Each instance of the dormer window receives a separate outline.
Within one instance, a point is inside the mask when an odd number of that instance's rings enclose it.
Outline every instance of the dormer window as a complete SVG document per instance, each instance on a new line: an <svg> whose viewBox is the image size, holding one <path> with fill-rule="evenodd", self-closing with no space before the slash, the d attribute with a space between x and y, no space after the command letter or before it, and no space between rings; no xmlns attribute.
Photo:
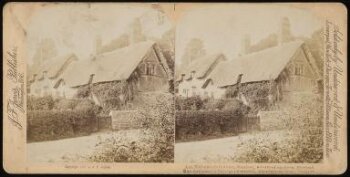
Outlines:
<svg viewBox="0 0 350 177"><path fill-rule="evenodd" d="M36 79L37 74L34 74L33 77L33 81L37 80Z"/></svg>
<svg viewBox="0 0 350 177"><path fill-rule="evenodd" d="M47 71L43 71L43 78L46 78L47 76Z"/></svg>
<svg viewBox="0 0 350 177"><path fill-rule="evenodd" d="M194 78L195 76L195 71L192 71L191 74L191 78Z"/></svg>

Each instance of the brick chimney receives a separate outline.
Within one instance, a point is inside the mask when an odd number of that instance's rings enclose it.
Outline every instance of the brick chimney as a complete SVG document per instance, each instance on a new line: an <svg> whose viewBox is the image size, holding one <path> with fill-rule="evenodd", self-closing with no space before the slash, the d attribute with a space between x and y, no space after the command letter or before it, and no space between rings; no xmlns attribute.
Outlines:
<svg viewBox="0 0 350 177"><path fill-rule="evenodd" d="M98 35L97 37L96 35L95 44L95 54L97 55L101 53L102 44L102 40L100 35Z"/></svg>
<svg viewBox="0 0 350 177"><path fill-rule="evenodd" d="M44 79L47 78L47 74L48 72L47 71L43 71L43 77Z"/></svg>
<svg viewBox="0 0 350 177"><path fill-rule="evenodd" d="M288 18L287 17L283 17L281 20L278 35L278 45L280 45L286 42L289 42L292 38L292 36L290 30L290 22Z"/></svg>
<svg viewBox="0 0 350 177"><path fill-rule="evenodd" d="M33 82L36 80L37 74L34 74L33 77Z"/></svg>
<svg viewBox="0 0 350 177"><path fill-rule="evenodd" d="M251 46L251 42L250 35L246 34L245 34L241 42L241 48L240 55L244 55L248 54Z"/></svg>

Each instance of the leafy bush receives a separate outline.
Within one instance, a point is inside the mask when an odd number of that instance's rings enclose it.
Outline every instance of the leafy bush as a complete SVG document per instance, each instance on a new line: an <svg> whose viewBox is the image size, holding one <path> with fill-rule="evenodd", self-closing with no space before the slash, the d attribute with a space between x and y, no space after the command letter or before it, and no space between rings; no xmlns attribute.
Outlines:
<svg viewBox="0 0 350 177"><path fill-rule="evenodd" d="M92 92L94 95L99 101L103 109L102 112L106 114L107 114L112 110L118 110L123 108L127 102L134 99L134 96L137 92L135 85L136 80L131 79L127 81L116 81L103 83L95 84L92 86L88 86L80 87L76 95L76 98L81 99L85 99L91 96ZM135 79L135 76L130 77Z"/></svg>
<svg viewBox="0 0 350 177"><path fill-rule="evenodd" d="M89 97L91 93L91 90L89 86L81 86L83 87L79 87L77 90L77 92L75 96L76 98L81 99Z"/></svg>
<svg viewBox="0 0 350 177"><path fill-rule="evenodd" d="M317 163L322 161L323 157L323 113L322 97L308 97L307 95L303 95L294 102L289 102L289 106L286 107L287 113L283 116L289 117L288 128L287 134L280 139L275 139L269 136L263 137L257 137L241 143L241 147L237 151L241 153L235 152L236 156L233 157L233 161L247 163L251 162L274 163Z"/></svg>
<svg viewBox="0 0 350 177"><path fill-rule="evenodd" d="M143 128L138 140L136 141L130 138L130 136L115 136L99 143L100 149L87 159L94 162L173 162L174 148L174 106L172 94L153 93L155 94L149 96L149 97L141 109L139 110L141 115L138 120L142 122Z"/></svg>
<svg viewBox="0 0 350 177"><path fill-rule="evenodd" d="M54 109L59 110L72 110L77 106L80 101L81 100L73 99L61 99L57 100L54 106Z"/></svg>
<svg viewBox="0 0 350 177"><path fill-rule="evenodd" d="M55 102L52 96L36 97L29 96L27 100L27 106L28 110L52 110L54 106Z"/></svg>
<svg viewBox="0 0 350 177"><path fill-rule="evenodd" d="M36 110L32 111L28 111L27 116L28 120L27 129L27 139L29 142L38 141L56 140L57 139L72 137L79 135L85 135L89 134L94 130L95 122L95 116L92 111L84 110L67 110L63 111L51 110Z"/></svg>
<svg viewBox="0 0 350 177"><path fill-rule="evenodd" d="M205 101L205 106L203 107L207 110L233 110L233 111L237 110L241 111L242 114L245 114L249 112L250 108L246 105L243 104L243 102L237 99L231 98L226 98L224 99L212 99Z"/></svg>
<svg viewBox="0 0 350 177"><path fill-rule="evenodd" d="M176 97L175 100L175 104L176 110L199 110L203 108L204 108L204 103L202 99L198 96L193 96L195 97L184 98L180 97Z"/></svg>
<svg viewBox="0 0 350 177"><path fill-rule="evenodd" d="M78 111L84 111L89 113L95 115L99 114L102 108L99 106L95 105L95 104L92 100L84 99L80 99L82 100L77 100L78 102L74 109Z"/></svg>
<svg viewBox="0 0 350 177"><path fill-rule="evenodd" d="M269 108L269 102L268 98L269 92L273 92L270 90L271 84L270 86L270 82L266 81L265 82L249 83L245 83L240 85L239 90L238 90L237 86L234 86L227 88L225 94L227 99L228 98L234 98L239 94L237 93L242 93L246 98L249 101L250 113L255 114L260 110L268 110Z"/></svg>
<svg viewBox="0 0 350 177"><path fill-rule="evenodd" d="M229 133L234 134L238 133L242 129L243 123L243 115L238 110L234 111L231 110L227 111L176 111L176 140L179 141L201 139L204 137L210 136L221 135Z"/></svg>

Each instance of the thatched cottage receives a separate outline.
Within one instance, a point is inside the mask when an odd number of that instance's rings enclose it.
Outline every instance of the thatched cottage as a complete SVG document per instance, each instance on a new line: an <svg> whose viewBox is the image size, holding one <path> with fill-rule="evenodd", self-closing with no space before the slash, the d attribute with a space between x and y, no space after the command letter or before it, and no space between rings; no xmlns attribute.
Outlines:
<svg viewBox="0 0 350 177"><path fill-rule="evenodd" d="M291 92L311 92L316 89L321 78L319 71L316 65L315 60L312 56L308 48L303 41L291 41L293 42L282 43L274 47L242 56L226 62L221 62L207 78L207 82L211 82L219 88L225 91L222 97L236 97L249 104L257 103L260 99L267 98L271 101L276 101L281 100Z"/></svg>
<svg viewBox="0 0 350 177"><path fill-rule="evenodd" d="M65 97L67 87L66 88L59 84L60 82L60 78L62 75L73 63L78 61L77 55L71 54L67 54L69 55L59 56L47 61L35 70L28 68L28 87L29 87L28 91L28 95L40 97L48 95L55 97Z"/></svg>
<svg viewBox="0 0 350 177"><path fill-rule="evenodd" d="M89 96L94 99L97 104L102 104L103 99L108 99L113 97L117 97L121 100L124 101L131 98L137 92L145 92L156 91L169 92L169 83L172 79L172 74L160 49L156 43L152 41L146 41L133 44L132 45L109 52L103 53L86 60L82 60L73 64L62 76L60 84L67 85L72 89L72 93L69 95L77 95L80 89L89 88L91 92ZM112 91L120 89L120 93L115 93ZM104 94L104 98L100 97Z"/></svg>
<svg viewBox="0 0 350 177"><path fill-rule="evenodd" d="M47 69L42 69L37 73L42 73L41 78L48 78L50 82L45 79L36 79L31 81L31 92L37 96L49 95L53 95L59 90L63 91L59 96L70 98L77 96L81 90L95 88L101 89L100 85L106 85L103 90L87 93L89 97L99 104L101 101L98 95L102 92L108 95L108 91L113 92L113 89L123 86L123 93L118 93L118 98L124 100L131 96L132 92L139 92L160 91L167 92L169 88L169 83L172 79L172 74L160 49L156 43L152 41L146 41L133 44L132 45L96 55L88 59L76 61L75 56L65 60L61 59L57 61L65 64L61 65L50 62L50 67L42 67ZM51 92L44 92L40 94L35 94L37 90L42 90L46 88ZM51 83L45 85L41 83ZM112 94L110 97L116 96Z"/></svg>
<svg viewBox="0 0 350 177"><path fill-rule="evenodd" d="M184 70L180 71L178 79L176 80L177 84L177 95L182 97L186 97L199 96L203 98L218 98L221 94L219 89L211 82L207 82L207 77L215 68L219 63L226 60L226 57L222 54L213 54L215 55L210 55L197 59L191 63Z"/></svg>

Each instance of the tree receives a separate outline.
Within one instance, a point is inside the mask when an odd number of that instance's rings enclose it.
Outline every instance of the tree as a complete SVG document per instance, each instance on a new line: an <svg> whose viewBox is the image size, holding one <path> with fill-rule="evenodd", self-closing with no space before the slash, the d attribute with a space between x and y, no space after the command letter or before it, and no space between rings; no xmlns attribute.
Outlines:
<svg viewBox="0 0 350 177"><path fill-rule="evenodd" d="M163 34L161 40L160 38L157 42L162 51L165 58L170 69L174 72L175 62L175 50L174 52L175 44L175 28L172 28Z"/></svg>
<svg viewBox="0 0 350 177"><path fill-rule="evenodd" d="M138 42L145 41L146 39L145 34L144 36L141 22L140 18L136 18L131 24L130 26L131 28L131 39L132 43L136 43Z"/></svg>
<svg viewBox="0 0 350 177"><path fill-rule="evenodd" d="M119 38L113 40L108 44L103 46L101 50L101 53L109 52L117 49L125 47L129 45L129 36L126 34L122 34L122 35L118 37Z"/></svg>
<svg viewBox="0 0 350 177"><path fill-rule="evenodd" d="M33 57L33 63L30 67L30 71L37 71L44 62L50 60L55 57L57 56L57 51L55 43L53 39L49 38L43 38L37 45L37 47Z"/></svg>
<svg viewBox="0 0 350 177"><path fill-rule="evenodd" d="M324 50L323 33L323 29L318 29L320 30L316 30L312 35L311 38L306 40L305 42L308 48L309 48L312 55L315 59L316 60L316 64L319 70L321 75L323 75L323 64L324 60L323 56Z"/></svg>
<svg viewBox="0 0 350 177"><path fill-rule="evenodd" d="M206 53L205 48L204 50L204 45L202 40L197 38L194 38L190 40L185 49L184 56L183 54L182 61L182 66L186 66L190 63L199 58L205 55Z"/></svg>

